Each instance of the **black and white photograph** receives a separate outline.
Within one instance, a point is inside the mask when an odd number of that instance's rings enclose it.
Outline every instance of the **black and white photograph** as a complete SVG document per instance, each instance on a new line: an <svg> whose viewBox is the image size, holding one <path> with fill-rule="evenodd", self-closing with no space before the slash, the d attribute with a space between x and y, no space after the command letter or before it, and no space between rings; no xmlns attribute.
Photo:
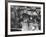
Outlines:
<svg viewBox="0 0 46 37"><path fill-rule="evenodd" d="M36 31L34 30L38 31L36 30L41 30L41 8L40 7L30 6L19 6L11 5L11 31Z"/></svg>
<svg viewBox="0 0 46 37"><path fill-rule="evenodd" d="M9 2L8 5L8 35L12 35L23 34L28 34L39 33L43 33L43 4L38 4L28 3L30 4L26 3L17 3Z"/></svg>

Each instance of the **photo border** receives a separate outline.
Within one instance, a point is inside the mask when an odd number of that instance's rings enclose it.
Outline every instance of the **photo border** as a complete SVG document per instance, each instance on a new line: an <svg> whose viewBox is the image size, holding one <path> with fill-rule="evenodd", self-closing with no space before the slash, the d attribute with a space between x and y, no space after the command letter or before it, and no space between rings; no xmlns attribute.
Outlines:
<svg viewBox="0 0 46 37"><path fill-rule="evenodd" d="M33 2L21 1L11 1L5 0L5 37L12 36L22 36L33 35L41 35L45 34L45 3L43 2ZM8 35L8 2L11 2L16 3L14 2L23 3L27 3L38 4L43 4L43 13L44 11L43 16L43 33L38 33L26 34L22 34L12 35Z"/></svg>

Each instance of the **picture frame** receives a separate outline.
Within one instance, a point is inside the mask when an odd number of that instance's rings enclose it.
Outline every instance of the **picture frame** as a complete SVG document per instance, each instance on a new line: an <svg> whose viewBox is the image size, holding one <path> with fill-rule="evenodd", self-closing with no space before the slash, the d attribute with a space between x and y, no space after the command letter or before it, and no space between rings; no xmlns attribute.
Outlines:
<svg viewBox="0 0 46 37"><path fill-rule="evenodd" d="M27 1L7 1L5 2L5 36L26 36L26 35L41 35L41 34L45 34L45 3L44 2L27 2ZM22 16L23 17L22 20L20 19L21 20L21 22L19 21L19 24L18 24L18 22L16 21L17 19L19 19L22 13L23 14ZM19 14L20 16L17 16L18 14L15 14L16 12L19 12L20 10L21 14ZM23 23L23 25L21 26L19 25L21 23L22 24ZM11 23L12 22L12 20L15 20L13 23ZM25 24L23 22L29 23L28 24ZM17 22L18 25L19 25L19 26L16 25L16 22ZM13 19L15 15L15 19ZM19 17L19 18L16 18L16 17ZM25 14L23 14L24 12ZM24 26L26 27L24 28ZM36 19L36 22L35 19ZM15 22L15 25L14 22ZM31 19L29 20L29 19ZM25 19L26 18L26 19ZM15 19L16 19L16 20ZM25 20L24 19L25 19ZM27 20L28 19L28 20ZM23 21L22 21L23 20ZM25 21L26 20L26 21ZM16 21L16 22L15 21ZM27 22L28 21L28 22ZM29 26L28 25L29 25ZM39 26L40 25L40 26ZM20 27L19 26L20 26ZM28 27L27 26L28 26ZM33 28L32 28L33 27ZM36 28L36 29L35 29Z"/></svg>

